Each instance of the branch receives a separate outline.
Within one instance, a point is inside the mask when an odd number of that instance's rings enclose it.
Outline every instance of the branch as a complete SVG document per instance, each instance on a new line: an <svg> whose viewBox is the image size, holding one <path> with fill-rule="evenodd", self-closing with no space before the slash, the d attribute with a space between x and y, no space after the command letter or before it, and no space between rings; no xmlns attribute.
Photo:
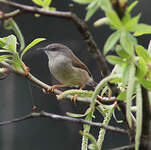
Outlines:
<svg viewBox="0 0 151 150"><path fill-rule="evenodd" d="M22 13L23 12L18 9L9 13L5 13L1 11L2 13L0 14L0 18L1 20L4 19L2 20L14 17Z"/></svg>
<svg viewBox="0 0 151 150"><path fill-rule="evenodd" d="M7 121L0 122L0 126L2 126L10 124L15 123L26 120L33 118L39 118L44 117L57 120L63 120L77 123L84 124L88 124L88 125L97 127L106 129L114 132L118 132L124 134L128 134L128 131L125 130L117 127L113 127L108 125L105 125L101 123L93 122L86 121L82 119L78 119L66 116L57 115L55 114L49 113L42 111L40 112L34 112L24 116L14 119Z"/></svg>
<svg viewBox="0 0 151 150"><path fill-rule="evenodd" d="M23 74L25 73L17 70L13 67L7 63L5 62L0 62L0 65L4 67L8 68L9 72L12 72L16 74L20 75L29 80L35 84L39 87L43 88L41 89L46 89L46 90L51 87L47 84L46 84L35 77L30 73L27 75ZM112 104L116 101L118 100L114 97L109 98L105 97L101 99L98 96L98 101L102 103L103 104ZM90 103L90 98L83 98L77 97L77 101L88 103ZM62 93L62 91L55 89L54 89L53 93L57 95L58 95ZM72 100L73 98L73 96L69 96L71 95L68 96L64 99Z"/></svg>
<svg viewBox="0 0 151 150"><path fill-rule="evenodd" d="M135 145L129 145L127 146L123 146L118 148L108 149L111 150L133 150L135 147Z"/></svg>
<svg viewBox="0 0 151 150"><path fill-rule="evenodd" d="M12 6L22 11L35 14L36 13L40 14L41 15L55 17L66 19L68 19L72 21L76 26L78 30L81 34L82 35L84 40L87 44L90 50L93 54L99 64L100 67L101 65L101 69L104 76L105 76L109 75L110 71L110 70L107 64L103 55L98 48L96 42L94 41L92 36L88 29L88 28L85 22L82 20L75 14L71 12L58 11L54 11L46 10L36 7L29 6L16 3L9 1L4 0L0 0L0 4L2 4ZM17 13L11 14L10 13L10 17L14 17L22 13L19 12ZM6 16L4 14L4 18L2 15L1 18L1 19L5 19ZM7 15L7 19L9 16L9 15Z"/></svg>

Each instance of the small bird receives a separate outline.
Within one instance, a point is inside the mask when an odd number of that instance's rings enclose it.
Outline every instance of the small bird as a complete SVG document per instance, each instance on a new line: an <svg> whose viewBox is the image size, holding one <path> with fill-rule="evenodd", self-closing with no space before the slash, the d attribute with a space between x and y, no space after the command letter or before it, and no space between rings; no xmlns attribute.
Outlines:
<svg viewBox="0 0 151 150"><path fill-rule="evenodd" d="M87 85L94 87L96 86L96 82L94 81L92 76L88 68L80 59L76 57L72 51L66 46L62 44L58 43L54 43L39 49L44 51L47 54L49 62L48 63L49 69L51 73L61 84L57 85L53 85L48 91L52 91L56 88L61 87L79 86L81 90L82 89ZM75 97L76 99L76 96Z"/></svg>

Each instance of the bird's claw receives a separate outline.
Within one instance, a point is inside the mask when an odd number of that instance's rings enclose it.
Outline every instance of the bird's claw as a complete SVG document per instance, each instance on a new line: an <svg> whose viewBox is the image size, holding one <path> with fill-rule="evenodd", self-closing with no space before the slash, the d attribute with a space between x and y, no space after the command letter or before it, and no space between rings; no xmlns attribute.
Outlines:
<svg viewBox="0 0 151 150"><path fill-rule="evenodd" d="M71 101L72 99L74 103L76 103L78 95L79 94L75 94L72 98Z"/></svg>
<svg viewBox="0 0 151 150"><path fill-rule="evenodd" d="M55 85L52 86L46 89L43 88L42 91L45 93L55 92L53 91L58 87Z"/></svg>
<svg viewBox="0 0 151 150"><path fill-rule="evenodd" d="M48 91L46 92L54 92L54 91L57 87L58 86L54 85L52 86L46 90Z"/></svg>

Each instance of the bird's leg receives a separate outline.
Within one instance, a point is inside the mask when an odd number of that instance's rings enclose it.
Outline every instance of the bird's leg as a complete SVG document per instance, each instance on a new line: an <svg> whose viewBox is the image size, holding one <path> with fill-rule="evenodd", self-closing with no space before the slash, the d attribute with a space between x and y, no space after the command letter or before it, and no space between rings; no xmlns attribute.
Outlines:
<svg viewBox="0 0 151 150"><path fill-rule="evenodd" d="M54 85L47 89L47 92L53 92L54 90L55 89L61 87L67 87L69 85L61 84L59 85Z"/></svg>
<svg viewBox="0 0 151 150"><path fill-rule="evenodd" d="M77 100L78 94L75 94L72 99L74 102L74 104ZM82 88L81 86L79 90L82 90L83 86Z"/></svg>

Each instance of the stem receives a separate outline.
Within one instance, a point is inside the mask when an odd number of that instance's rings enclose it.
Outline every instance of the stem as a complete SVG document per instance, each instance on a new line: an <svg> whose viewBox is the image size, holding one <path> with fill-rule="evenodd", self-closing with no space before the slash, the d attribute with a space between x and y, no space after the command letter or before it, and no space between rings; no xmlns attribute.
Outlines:
<svg viewBox="0 0 151 150"><path fill-rule="evenodd" d="M106 131L105 129L100 128L99 134L97 142L97 144L100 150L102 147L102 143L103 145L104 138ZM103 123L104 125L108 125L108 124L111 119L113 113L114 107L111 111L110 109L109 112L108 111L104 119Z"/></svg>
<svg viewBox="0 0 151 150"><path fill-rule="evenodd" d="M8 19L10 26L11 24L12 29L15 33L17 36L20 43L20 51L24 49L25 45L25 42L22 34L21 31L16 23L13 19L14 18L10 18Z"/></svg>
<svg viewBox="0 0 151 150"><path fill-rule="evenodd" d="M51 113L47 113L47 112L42 111L40 112L36 112L30 113L24 116L17 118L7 121L4 121L0 122L0 126L3 126L11 124L20 122L26 120L34 118L38 118L45 117L51 119L57 120L61 120L77 123L91 125L89 126L101 127L109 130L114 132L118 132L124 134L128 134L128 130L127 132L126 130L115 127L110 126L108 125L104 125L100 123L96 122L92 122L86 121L82 119L78 119L66 116L59 115Z"/></svg>
<svg viewBox="0 0 151 150"><path fill-rule="evenodd" d="M95 100L97 99L97 95L98 96L100 91L106 83L114 79L122 77L119 75L111 75L107 77L100 81L100 82L95 89L95 90L91 98L91 102L90 106L93 111L95 106L96 101Z"/></svg>

